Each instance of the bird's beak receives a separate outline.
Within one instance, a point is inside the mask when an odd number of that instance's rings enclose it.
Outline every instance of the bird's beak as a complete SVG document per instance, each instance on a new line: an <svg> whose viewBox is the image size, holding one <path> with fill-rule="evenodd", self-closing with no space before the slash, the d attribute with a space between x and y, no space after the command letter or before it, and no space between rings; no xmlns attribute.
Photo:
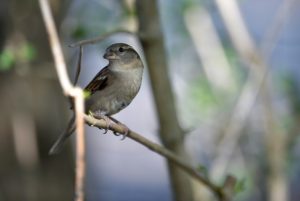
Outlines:
<svg viewBox="0 0 300 201"><path fill-rule="evenodd" d="M103 57L106 59L111 60L117 59L115 53L111 52L106 52Z"/></svg>

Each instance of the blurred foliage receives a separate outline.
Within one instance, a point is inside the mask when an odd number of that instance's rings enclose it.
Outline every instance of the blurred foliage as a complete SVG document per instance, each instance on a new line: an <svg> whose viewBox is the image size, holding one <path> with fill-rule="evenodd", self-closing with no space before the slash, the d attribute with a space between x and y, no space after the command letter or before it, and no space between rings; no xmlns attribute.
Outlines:
<svg viewBox="0 0 300 201"><path fill-rule="evenodd" d="M5 71L11 69L15 62L15 57L12 51L13 50L5 49L4 49L0 55L0 71Z"/></svg>
<svg viewBox="0 0 300 201"><path fill-rule="evenodd" d="M239 180L238 180L235 186L234 187L234 193L237 194L245 191L246 189L246 179L244 178Z"/></svg>
<svg viewBox="0 0 300 201"><path fill-rule="evenodd" d="M24 61L25 62L31 62L35 60L37 56L37 52L35 47L32 44L28 43L24 43L21 47L18 53L20 57L20 59Z"/></svg>
<svg viewBox="0 0 300 201"><path fill-rule="evenodd" d="M224 43L223 45L224 49L223 49L232 69L232 79L236 80L237 86L232 87L232 88L225 91L221 91L213 88L207 79L204 75L200 75L195 81L190 84L191 85L190 89L188 93L192 100L187 100L189 101L193 109L197 108L199 109L199 113L204 119L209 117L210 115L219 113L230 108L228 106L232 104L232 101L235 101L247 78L247 69L242 67L237 54L230 44Z"/></svg>
<svg viewBox="0 0 300 201"><path fill-rule="evenodd" d="M205 166L201 165L198 165L197 169L201 174L207 178L208 178L208 170Z"/></svg>
<svg viewBox="0 0 300 201"><path fill-rule="evenodd" d="M183 4L182 7L182 11L184 12L189 9L193 7L194 7L197 2L194 0L185 0L181 3Z"/></svg>
<svg viewBox="0 0 300 201"><path fill-rule="evenodd" d="M216 110L218 106L218 102L213 92L209 83L205 77L201 76L191 85L190 92L191 97L194 97L190 100L193 102L193 109L195 105L199 107L197 108L201 108L201 113L199 113L205 117Z"/></svg>
<svg viewBox="0 0 300 201"><path fill-rule="evenodd" d="M83 38L87 36L87 32L86 28L81 25L79 25L76 27L75 28L71 34L71 37L76 40Z"/></svg>
<svg viewBox="0 0 300 201"><path fill-rule="evenodd" d="M133 14L134 11L125 9L122 7L123 3L116 1L109 1L101 3L97 1L89 1L88 3L84 1L75 1L70 9L68 14L70 18L66 18L66 22L67 27L64 31L65 36L69 36L71 40L76 40L84 38L91 38L99 36L103 33L107 33L108 31L115 30L121 27L123 22L127 19L127 14Z"/></svg>
<svg viewBox="0 0 300 201"><path fill-rule="evenodd" d="M238 171L237 175L241 175L240 176L236 176L237 180L237 181L234 187L234 194L235 200L245 200L250 197L254 190L257 188L256 183L258 181L255 181L256 179L250 172ZM261 185L263 185L262 183Z"/></svg>
<svg viewBox="0 0 300 201"><path fill-rule="evenodd" d="M286 157L287 162L286 165L289 172L290 176L297 175L296 173L299 168L299 162L297 153L299 149L300 133L299 128L300 128L299 124L300 118L300 93L299 95L300 90L298 82L296 75L285 71L278 71L275 75L273 79L275 80L274 84L280 93L280 97L286 101L288 106L287 110L289 110L287 113L283 114L280 120L281 130L286 131L287 135L289 135L287 146L288 153Z"/></svg>
<svg viewBox="0 0 300 201"><path fill-rule="evenodd" d="M300 114L300 96L299 94L300 90L297 81L297 79L294 74L289 73L285 72L278 72L278 74L275 79L276 79L278 87L280 90L282 92L287 96L291 106L292 107L292 111L294 115L299 116Z"/></svg>
<svg viewBox="0 0 300 201"><path fill-rule="evenodd" d="M136 17L137 15L137 14L136 10L134 6L132 7L128 5L126 6L125 4L124 9L124 16L127 17Z"/></svg>
<svg viewBox="0 0 300 201"><path fill-rule="evenodd" d="M242 87L243 85L243 84L247 78L247 68L241 68L243 67L240 61L240 59L237 53L233 47L228 43L230 42L224 42L223 40L223 50L226 56L226 57L232 68L232 71L234 79L237 80L238 86L238 87Z"/></svg>
<svg viewBox="0 0 300 201"><path fill-rule="evenodd" d="M13 48L9 47L5 48L0 54L0 71L6 71L10 69L18 62L27 62L25 63L31 62L35 60L37 56L37 52L35 47L31 44L27 42L23 43L21 43L20 47Z"/></svg>

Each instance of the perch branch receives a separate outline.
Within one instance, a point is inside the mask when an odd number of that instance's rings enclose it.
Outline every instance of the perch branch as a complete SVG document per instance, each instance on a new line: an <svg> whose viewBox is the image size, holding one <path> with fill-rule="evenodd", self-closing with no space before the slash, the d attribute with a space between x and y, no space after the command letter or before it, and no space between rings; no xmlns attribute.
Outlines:
<svg viewBox="0 0 300 201"><path fill-rule="evenodd" d="M75 197L75 201L84 201L84 189L85 167L85 147L84 128L83 113L84 109L83 100L83 94L81 89L73 86L70 81L67 74L66 67L58 35L56 30L54 21L49 4L48 0L39 0L39 4L46 29L49 37L50 45L54 59L55 63L55 67L58 75L58 78L63 89L65 95L68 96L73 97L75 101L76 123L77 134L76 143L76 170Z"/></svg>
<svg viewBox="0 0 300 201"><path fill-rule="evenodd" d="M224 198L226 195L222 187L220 187L214 184L209 180L200 174L199 171L195 170L193 167L170 151L162 146L149 140L141 135L135 132L130 130L127 136L128 137L137 142L143 145L153 151L164 157L168 160L176 165L186 172L191 176L199 181L205 185L210 189L217 195L220 200L224 200ZM101 119L99 120L87 115L84 115L84 118L87 124L103 129L107 128L107 125L105 121ZM110 126L110 130L117 133L124 134L125 132L124 128L121 126L117 124L113 124L111 125Z"/></svg>

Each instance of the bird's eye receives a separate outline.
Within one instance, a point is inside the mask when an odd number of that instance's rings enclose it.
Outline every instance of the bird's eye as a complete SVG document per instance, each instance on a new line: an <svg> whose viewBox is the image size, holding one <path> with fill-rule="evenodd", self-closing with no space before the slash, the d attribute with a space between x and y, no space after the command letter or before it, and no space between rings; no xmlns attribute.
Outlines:
<svg viewBox="0 0 300 201"><path fill-rule="evenodd" d="M125 49L121 47L119 48L119 52L124 52Z"/></svg>

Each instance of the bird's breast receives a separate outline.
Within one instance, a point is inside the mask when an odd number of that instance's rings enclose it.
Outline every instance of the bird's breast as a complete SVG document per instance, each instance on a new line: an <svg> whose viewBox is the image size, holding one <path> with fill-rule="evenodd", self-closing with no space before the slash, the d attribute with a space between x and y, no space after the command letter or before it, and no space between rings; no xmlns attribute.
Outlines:
<svg viewBox="0 0 300 201"><path fill-rule="evenodd" d="M142 80L142 69L135 69L133 70L124 72L120 72L117 74L113 83L105 88L94 93L90 99L86 100L86 109L93 112L97 111L102 113L106 115L112 115L118 112L128 106L137 94L140 88Z"/></svg>
<svg viewBox="0 0 300 201"><path fill-rule="evenodd" d="M127 94L127 95L133 98L135 97L135 96L138 92L140 88L142 80L142 74L143 70L138 68L139 69L133 69L128 72L127 72L120 76L121 84L120 89L121 87L125 94L126 92Z"/></svg>

